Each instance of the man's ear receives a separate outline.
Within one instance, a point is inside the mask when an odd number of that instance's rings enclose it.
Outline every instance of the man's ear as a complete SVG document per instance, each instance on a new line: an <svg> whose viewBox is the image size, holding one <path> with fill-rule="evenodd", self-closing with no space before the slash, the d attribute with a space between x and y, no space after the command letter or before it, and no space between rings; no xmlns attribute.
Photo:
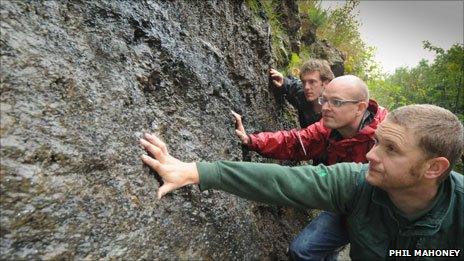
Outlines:
<svg viewBox="0 0 464 261"><path fill-rule="evenodd" d="M359 115L363 115L368 106L368 102L364 101L362 101L357 104L357 113L355 114Z"/></svg>
<svg viewBox="0 0 464 261"><path fill-rule="evenodd" d="M425 177L429 179L436 179L442 176L447 169L449 168L450 164L448 160L444 157L438 157L430 159L427 162L427 168L425 173Z"/></svg>

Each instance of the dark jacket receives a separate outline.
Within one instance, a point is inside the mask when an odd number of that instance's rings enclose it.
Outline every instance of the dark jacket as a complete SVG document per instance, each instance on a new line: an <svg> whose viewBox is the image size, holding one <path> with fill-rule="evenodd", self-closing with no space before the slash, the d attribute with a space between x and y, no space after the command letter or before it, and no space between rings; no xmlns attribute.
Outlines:
<svg viewBox="0 0 464 261"><path fill-rule="evenodd" d="M360 129L354 137L345 139L335 130L330 129L323 126L322 120L303 129L293 129L288 131L268 132L255 133L249 135L250 139L249 149L257 152L261 155L265 157L283 160L307 160L311 159L316 163L322 163L329 165L341 162L367 162L366 155L374 144L373 136L379 123L383 121L387 114L387 110L379 106L374 100L370 100L368 108L361 123Z"/></svg>
<svg viewBox="0 0 464 261"><path fill-rule="evenodd" d="M307 101L303 91L301 81L292 77L284 78L284 82L282 88L279 88L282 94L291 105L298 111L299 122L302 129L320 120L321 118L321 113L314 112L312 103Z"/></svg>
<svg viewBox="0 0 464 261"><path fill-rule="evenodd" d="M266 203L303 208L315 208L347 215L349 236L351 246L350 255L353 260L376 260L392 258L399 258L390 255L390 250L409 250L409 254L417 259L437 259L429 254L440 255L445 252L432 252L436 250L460 250L458 260L462 260L464 248L464 176L454 172L441 184L433 207L427 212L413 221L409 221L398 212L386 192L369 184L365 177L368 168L368 164L343 163L330 166L305 166L289 168L275 164L262 164L239 162L218 162L214 163L198 163L197 167L200 175L200 190L220 189L244 198ZM446 255L440 257L446 259Z"/></svg>

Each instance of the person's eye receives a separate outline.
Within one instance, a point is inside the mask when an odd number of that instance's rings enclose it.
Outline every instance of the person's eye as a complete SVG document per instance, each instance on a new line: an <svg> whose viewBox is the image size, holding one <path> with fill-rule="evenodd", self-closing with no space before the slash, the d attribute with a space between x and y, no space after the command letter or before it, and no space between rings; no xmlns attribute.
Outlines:
<svg viewBox="0 0 464 261"><path fill-rule="evenodd" d="M338 100L333 100L332 103L334 106L338 107L342 105L342 101Z"/></svg>
<svg viewBox="0 0 464 261"><path fill-rule="evenodd" d="M390 152L394 152L395 150L394 146L390 145L387 146L387 151Z"/></svg>

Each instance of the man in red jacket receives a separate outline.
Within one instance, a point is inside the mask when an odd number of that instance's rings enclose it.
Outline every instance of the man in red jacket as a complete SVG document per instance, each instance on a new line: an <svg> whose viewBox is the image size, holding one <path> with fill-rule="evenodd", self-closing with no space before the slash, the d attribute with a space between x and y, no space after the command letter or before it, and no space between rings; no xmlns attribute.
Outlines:
<svg viewBox="0 0 464 261"><path fill-rule="evenodd" d="M321 163L328 165L343 162L360 162L367 163L366 155L375 143L374 134L378 125L387 116L387 111L378 105L374 100L370 100L366 84L358 77L351 75L344 75L336 78L329 83L318 100L322 107L322 120L303 129L293 129L288 131L266 132L247 134L242 123L240 115L233 113L236 121L236 133L244 145L265 157L284 160L312 160L316 163ZM329 212L323 212L304 229L290 245L290 254L292 258L307 260L333 258L338 254L335 250L348 243L347 231L343 226L342 217Z"/></svg>

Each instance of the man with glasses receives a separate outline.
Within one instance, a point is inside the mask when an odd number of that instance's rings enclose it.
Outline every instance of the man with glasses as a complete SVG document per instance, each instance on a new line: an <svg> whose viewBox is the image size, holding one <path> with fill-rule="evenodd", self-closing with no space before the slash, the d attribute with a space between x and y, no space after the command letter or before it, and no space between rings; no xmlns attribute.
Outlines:
<svg viewBox="0 0 464 261"><path fill-rule="evenodd" d="M236 124L235 132L245 146L265 157L283 160L311 160L328 165L343 162L352 162L367 163L366 154L374 145L374 134L379 123L383 121L387 114L386 109L382 108L373 100L369 100L369 94L366 84L358 77L351 75L346 75L335 78L327 85L318 101L322 107L322 119L318 122L300 130L294 129L288 131L266 132L247 134L242 123L240 115L234 113ZM327 212L323 212L310 223L296 238L290 245L290 255L296 259L316 259L333 258L337 256L337 249L348 243L348 236L342 216Z"/></svg>
<svg viewBox="0 0 464 261"><path fill-rule="evenodd" d="M320 120L321 116L321 106L317 101L324 88L334 77L329 64L326 60L314 59L310 59L301 66L300 71L300 80L292 77L284 78L282 74L273 68L268 72L274 85L292 106L296 108L298 112L299 122L302 129Z"/></svg>

